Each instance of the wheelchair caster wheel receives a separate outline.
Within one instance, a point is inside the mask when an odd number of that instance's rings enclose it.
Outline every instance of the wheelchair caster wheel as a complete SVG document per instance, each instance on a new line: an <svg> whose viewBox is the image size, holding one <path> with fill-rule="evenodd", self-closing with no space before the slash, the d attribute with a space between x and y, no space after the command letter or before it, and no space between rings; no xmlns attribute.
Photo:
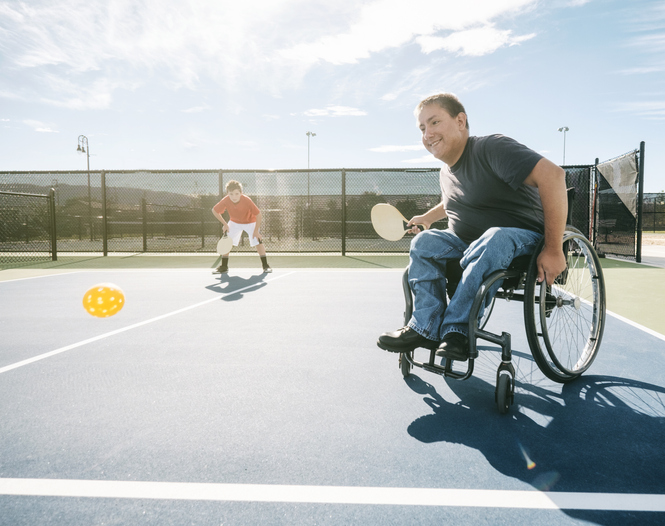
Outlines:
<svg viewBox="0 0 665 526"><path fill-rule="evenodd" d="M513 402L513 386L512 377L508 374L500 374L498 377L496 389L496 402L498 407L499 413L506 414Z"/></svg>
<svg viewBox="0 0 665 526"><path fill-rule="evenodd" d="M412 367L411 363L409 361L406 357L406 353L400 353L399 358L399 363L402 374L404 378L409 377ZM409 353L411 358L414 354Z"/></svg>

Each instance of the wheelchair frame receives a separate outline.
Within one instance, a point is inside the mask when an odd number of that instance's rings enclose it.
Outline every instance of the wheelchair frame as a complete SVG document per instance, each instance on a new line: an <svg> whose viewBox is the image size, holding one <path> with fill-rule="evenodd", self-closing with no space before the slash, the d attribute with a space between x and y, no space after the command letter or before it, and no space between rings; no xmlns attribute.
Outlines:
<svg viewBox="0 0 665 526"><path fill-rule="evenodd" d="M545 282L537 283L537 256L541 252L544 241L539 244L532 255L516 258L507 269L495 271L484 280L476 294L472 307L468 325L469 355L467 371L454 371L452 360L446 358L444 366L436 363L436 347L429 348L430 356L428 362L419 362L414 357L414 352L400 353L399 363L403 376L407 378L413 366L456 380L465 380L471 377L474 369L474 361L478 356L477 338L501 346L501 360L496 376L495 400L500 413L506 413L514 402L515 369L512 363L511 335L505 331L499 335L483 330L493 310L495 299L523 301L526 333L531 352L540 370L551 380L561 383L570 382L587 370L597 355L604 328L605 314L605 284L598 256L586 237L575 228L568 226L564 235L564 250L568 263L566 270L549 287ZM413 297L408 281L408 266L402 278L405 301L405 326L411 317L413 309ZM487 291L499 280L503 280L500 288L493 298L486 302ZM572 330L563 323L577 324Z"/></svg>

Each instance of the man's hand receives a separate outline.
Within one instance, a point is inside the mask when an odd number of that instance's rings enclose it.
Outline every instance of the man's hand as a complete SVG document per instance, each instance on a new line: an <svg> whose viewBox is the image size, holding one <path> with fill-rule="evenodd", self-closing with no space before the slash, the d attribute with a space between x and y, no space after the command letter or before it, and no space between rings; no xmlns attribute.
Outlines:
<svg viewBox="0 0 665 526"><path fill-rule="evenodd" d="M254 232L254 237L260 242L262 242L262 235L257 231Z"/></svg>
<svg viewBox="0 0 665 526"><path fill-rule="evenodd" d="M418 225L423 225L424 229L428 229L432 225L427 222L424 215L418 215L420 216L415 216L407 223L407 227L412 227L407 230L407 232L413 234L417 234L421 232L421 230Z"/></svg>
<svg viewBox="0 0 665 526"><path fill-rule="evenodd" d="M566 259L561 248L551 249L545 247L537 258L537 269L538 271L537 282L542 282L546 277L547 285L552 285L555 279L566 269L567 263Z"/></svg>
<svg viewBox="0 0 665 526"><path fill-rule="evenodd" d="M222 229L223 234L224 234L229 232L229 228L228 224L223 224Z"/></svg>

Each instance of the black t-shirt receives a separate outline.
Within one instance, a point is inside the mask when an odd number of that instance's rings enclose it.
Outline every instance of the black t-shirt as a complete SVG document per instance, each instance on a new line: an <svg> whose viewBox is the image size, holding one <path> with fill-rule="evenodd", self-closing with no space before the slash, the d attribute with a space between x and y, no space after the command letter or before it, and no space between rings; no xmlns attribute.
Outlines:
<svg viewBox="0 0 665 526"><path fill-rule="evenodd" d="M458 237L468 243L477 239L488 229L494 227L516 227L544 233L544 217L538 189L522 183L543 156L510 138L502 135L491 135L483 137L469 137L462 155L454 166L442 168L440 176L442 201L449 219L449 226Z"/></svg>

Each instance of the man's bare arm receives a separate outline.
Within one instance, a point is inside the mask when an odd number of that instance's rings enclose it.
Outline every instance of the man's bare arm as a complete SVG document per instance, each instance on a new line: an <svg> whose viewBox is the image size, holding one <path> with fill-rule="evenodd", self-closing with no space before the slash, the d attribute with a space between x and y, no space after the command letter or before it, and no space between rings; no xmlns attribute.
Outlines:
<svg viewBox="0 0 665 526"><path fill-rule="evenodd" d="M442 203L439 203L424 214L418 216L414 216L406 225L414 227L408 231L412 233L418 233L417 225L424 225L428 230L434 222L441 220L447 217L447 215Z"/></svg>
<svg viewBox="0 0 665 526"><path fill-rule="evenodd" d="M525 184L538 188L544 213L545 231L544 248L537 260L538 270L538 281L545 279L550 286L556 277L566 268L566 259L562 250L567 214L567 196L564 170L547 159L543 158L539 161L530 174L525 180Z"/></svg>

